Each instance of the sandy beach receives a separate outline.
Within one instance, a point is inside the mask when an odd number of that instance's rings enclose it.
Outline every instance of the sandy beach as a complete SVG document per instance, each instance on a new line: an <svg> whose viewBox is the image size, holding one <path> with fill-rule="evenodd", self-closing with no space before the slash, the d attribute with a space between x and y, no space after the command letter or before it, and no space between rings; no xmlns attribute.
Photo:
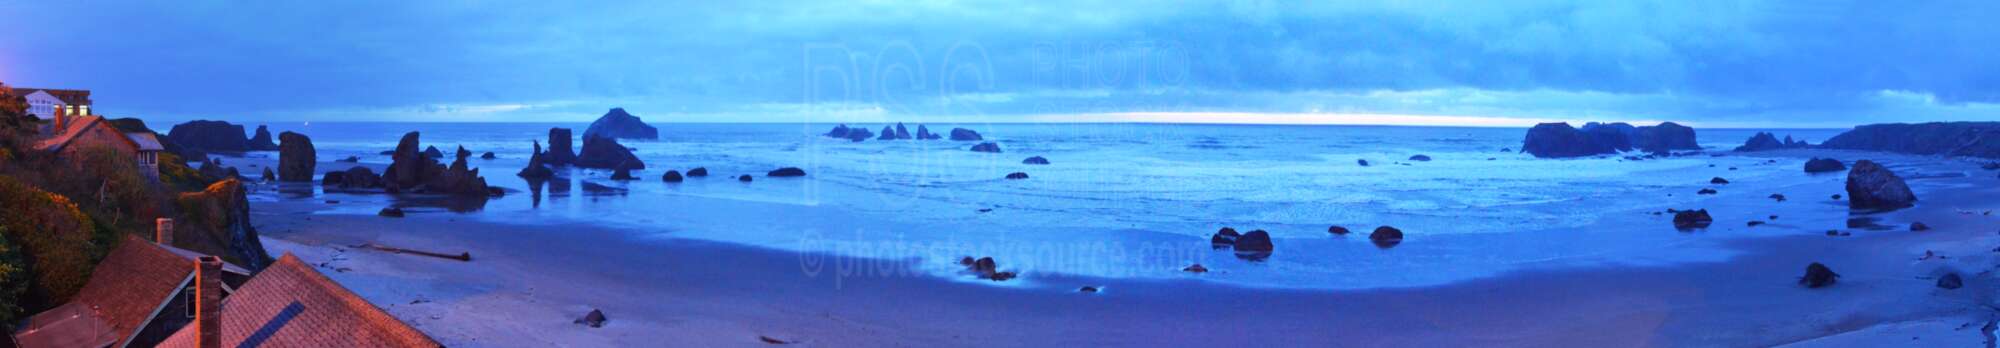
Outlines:
<svg viewBox="0 0 2000 348"><path fill-rule="evenodd" d="M1971 163L1909 156L1874 155L1917 163L1924 172L1970 172L1911 180L1924 201L1914 208L1867 216L1878 228L1843 228L1845 205L1816 195L1840 190L1838 180L1804 180L1792 203L1772 203L1760 193L1717 196L1704 204L1717 213L1716 227L1695 233L1729 233L1767 212L1788 214L1759 228L1786 230L1785 235L1727 241L1735 254L1724 261L1528 270L1443 286L1342 291L1246 288L1201 281L1202 277L1227 276L1230 266L1219 262L1216 272L1169 280L1102 279L1041 272L1010 285L922 272L923 260L862 259L680 238L647 237L615 228L491 222L441 210L412 209L407 218L384 218L365 213L386 202L293 198L267 191L252 213L272 253L294 253L395 315L451 346L754 346L776 341L815 346L1283 345L1288 346L1851 346L1862 345L1967 346L1992 343L1995 246L2000 246L2000 218L1984 213L2000 208L1994 177ZM1823 262L1843 275L1838 286L1804 289L1796 279L1810 262ZM366 243L474 256L469 262L356 248ZM1945 269L1966 274L1966 288L1945 291L1932 285ZM571 323L591 309L602 309L611 320L601 329ZM1820 152L1802 150L1757 155L1794 160ZM1910 221L1924 221L1934 230L1908 232ZM1828 237L1827 229L1851 230L1852 236ZM1103 289L1096 294L1077 291L1085 284Z"/></svg>

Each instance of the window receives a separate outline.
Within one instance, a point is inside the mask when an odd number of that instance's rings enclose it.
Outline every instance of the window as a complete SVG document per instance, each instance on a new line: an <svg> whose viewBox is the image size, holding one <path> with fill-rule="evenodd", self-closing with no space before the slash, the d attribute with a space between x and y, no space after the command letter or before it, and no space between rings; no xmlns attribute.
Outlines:
<svg viewBox="0 0 2000 348"><path fill-rule="evenodd" d="M185 299L185 305L184 314L186 318L196 318L196 307L198 300L195 287L190 286L185 288L184 287L183 296Z"/></svg>

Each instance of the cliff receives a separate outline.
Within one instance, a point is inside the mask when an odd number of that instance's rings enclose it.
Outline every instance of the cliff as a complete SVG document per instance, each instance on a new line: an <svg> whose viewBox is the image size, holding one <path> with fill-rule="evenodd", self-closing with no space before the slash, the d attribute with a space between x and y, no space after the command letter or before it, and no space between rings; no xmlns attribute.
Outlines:
<svg viewBox="0 0 2000 348"><path fill-rule="evenodd" d="M1940 122L1913 124L1877 124L1860 126L1829 139L1820 145L1826 148L1891 152L1926 155L1958 156L1988 158L2000 158L2000 122Z"/></svg>

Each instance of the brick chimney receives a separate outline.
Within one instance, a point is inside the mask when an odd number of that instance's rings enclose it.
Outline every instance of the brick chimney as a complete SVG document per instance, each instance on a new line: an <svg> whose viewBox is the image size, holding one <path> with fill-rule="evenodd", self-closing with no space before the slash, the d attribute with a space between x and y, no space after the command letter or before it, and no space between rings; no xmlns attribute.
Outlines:
<svg viewBox="0 0 2000 348"><path fill-rule="evenodd" d="M59 134L65 131L67 118L66 112L67 107L59 105L54 107L53 126L51 132L53 134Z"/></svg>
<svg viewBox="0 0 2000 348"><path fill-rule="evenodd" d="M196 279L197 287L196 316L195 323L197 331L197 347L204 348L221 348L220 333L221 328L219 304L222 296L221 279L222 260L215 256L202 256L197 262L197 272Z"/></svg>
<svg viewBox="0 0 2000 348"><path fill-rule="evenodd" d="M158 218L156 221L156 243L165 246L173 246L174 242L173 237L174 227L173 225L174 221L170 218Z"/></svg>

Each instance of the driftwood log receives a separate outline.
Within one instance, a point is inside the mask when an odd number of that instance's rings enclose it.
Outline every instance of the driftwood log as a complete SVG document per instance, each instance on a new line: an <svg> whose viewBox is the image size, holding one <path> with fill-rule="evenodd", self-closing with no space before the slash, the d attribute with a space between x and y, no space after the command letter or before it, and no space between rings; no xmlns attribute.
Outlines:
<svg viewBox="0 0 2000 348"><path fill-rule="evenodd" d="M469 252L463 252L458 255L400 248L370 243L367 243L354 246L357 248L366 248L393 253L406 254L411 254L441 258L468 262L472 260Z"/></svg>

